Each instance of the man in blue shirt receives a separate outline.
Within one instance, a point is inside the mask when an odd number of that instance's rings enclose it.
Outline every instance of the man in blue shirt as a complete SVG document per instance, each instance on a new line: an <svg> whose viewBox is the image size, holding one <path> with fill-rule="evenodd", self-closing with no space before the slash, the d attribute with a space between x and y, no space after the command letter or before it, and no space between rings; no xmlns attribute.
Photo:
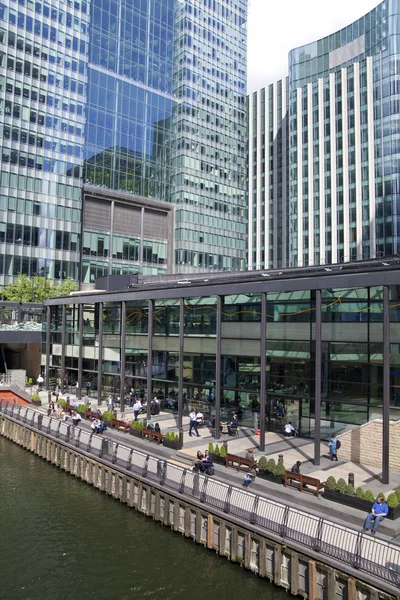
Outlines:
<svg viewBox="0 0 400 600"><path fill-rule="evenodd" d="M379 524L388 514L388 506L382 497L378 497L373 506L371 511L368 515L365 522L363 532L367 532L371 527L373 521L374 523L371 532L373 536L375 534Z"/></svg>

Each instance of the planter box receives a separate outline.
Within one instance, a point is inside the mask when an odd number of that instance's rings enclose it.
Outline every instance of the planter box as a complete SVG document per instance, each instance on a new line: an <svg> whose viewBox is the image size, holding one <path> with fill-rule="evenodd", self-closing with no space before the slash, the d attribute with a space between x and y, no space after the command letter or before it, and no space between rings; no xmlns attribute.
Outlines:
<svg viewBox="0 0 400 600"><path fill-rule="evenodd" d="M212 459L214 464L219 464L225 466L226 462L226 457L222 457L218 455L212 454L211 453Z"/></svg>
<svg viewBox="0 0 400 600"><path fill-rule="evenodd" d="M163 438L163 446L169 448L173 449L178 450L182 449L183 445L183 443L179 441L177 442L174 441L174 442L165 438Z"/></svg>
<svg viewBox="0 0 400 600"><path fill-rule="evenodd" d="M329 490L325 490L322 495L325 499L333 501L343 505L358 509L368 514L371 510L373 503L368 501L344 494L342 494L336 491ZM395 520L400 517L400 506L395 508L389 508L389 512L387 518L390 520Z"/></svg>
<svg viewBox="0 0 400 600"><path fill-rule="evenodd" d="M261 479L267 480L277 484L283 484L284 480L284 478L280 476L277 476L269 472L259 470L257 474L257 477Z"/></svg>
<svg viewBox="0 0 400 600"><path fill-rule="evenodd" d="M129 432L132 436L140 438L142 437L142 430L135 430L131 428L130 428Z"/></svg>

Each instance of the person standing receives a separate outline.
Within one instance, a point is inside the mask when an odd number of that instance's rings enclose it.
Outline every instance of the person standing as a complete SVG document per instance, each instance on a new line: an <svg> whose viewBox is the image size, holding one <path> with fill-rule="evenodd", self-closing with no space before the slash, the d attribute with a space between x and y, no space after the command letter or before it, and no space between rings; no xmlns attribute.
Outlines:
<svg viewBox="0 0 400 600"><path fill-rule="evenodd" d="M337 455L337 451L340 446L340 444L337 439L335 433L330 434L329 443L329 453L331 457L331 461L335 460L338 461Z"/></svg>
<svg viewBox="0 0 400 600"><path fill-rule="evenodd" d="M193 409L189 416L190 421L189 434L190 438L192 435L192 429L194 430L198 438L199 437L200 437L198 430L197 414L196 410Z"/></svg>
<svg viewBox="0 0 400 600"><path fill-rule="evenodd" d="M113 396L114 395L110 394L107 401L107 410L110 412L114 411L113 410L114 401L113 400Z"/></svg>
<svg viewBox="0 0 400 600"><path fill-rule="evenodd" d="M388 515L388 506L384 500L380 495L376 500L373 506L371 511L368 515L365 521L364 526L363 532L368 532L371 528L371 534L375 535L380 522ZM373 526L371 525L373 521Z"/></svg>
<svg viewBox="0 0 400 600"><path fill-rule="evenodd" d="M131 388L129 399L130 399L130 406L133 407L135 403L136 399L136 394L134 388Z"/></svg>
<svg viewBox="0 0 400 600"><path fill-rule="evenodd" d="M37 376L38 392L41 391L42 391L43 383L44 383L44 379L41 373L40 373L38 377Z"/></svg>
<svg viewBox="0 0 400 600"><path fill-rule="evenodd" d="M142 407L141 401L138 399L136 399L136 401L134 405L133 406L134 420L137 421L139 413Z"/></svg>
<svg viewBox="0 0 400 600"><path fill-rule="evenodd" d="M91 382L89 381L87 381L85 385L86 389L87 396L91 395L90 394Z"/></svg>

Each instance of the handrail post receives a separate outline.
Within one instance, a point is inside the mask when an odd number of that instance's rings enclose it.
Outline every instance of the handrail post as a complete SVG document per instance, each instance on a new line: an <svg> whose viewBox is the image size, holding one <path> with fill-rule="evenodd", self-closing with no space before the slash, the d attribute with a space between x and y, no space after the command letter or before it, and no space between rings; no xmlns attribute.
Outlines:
<svg viewBox="0 0 400 600"><path fill-rule="evenodd" d="M200 502L205 503L207 499L207 488L208 478L206 477L203 478L203 483L202 490L200 494Z"/></svg>
<svg viewBox="0 0 400 600"><path fill-rule="evenodd" d="M117 460L117 455L119 444L120 443L116 443L112 457L112 464L116 464Z"/></svg>
<svg viewBox="0 0 400 600"><path fill-rule="evenodd" d="M232 485L230 485L227 490L227 492L224 504L224 509L223 509L225 513L229 514L230 510L230 503L232 492Z"/></svg>
<svg viewBox="0 0 400 600"><path fill-rule="evenodd" d="M352 566L356 569L360 569L361 560L361 546L363 534L358 532L357 537L356 546L355 550L354 559Z"/></svg>
<svg viewBox="0 0 400 600"><path fill-rule="evenodd" d="M75 445L78 449L79 448L80 440L80 436L82 431L83 430L79 429L78 433L75 439Z"/></svg>
<svg viewBox="0 0 400 600"><path fill-rule="evenodd" d="M128 471L130 471L132 467L132 461L133 453L134 451L132 447L130 450L130 451L127 463L127 467L126 467Z"/></svg>
<svg viewBox="0 0 400 600"><path fill-rule="evenodd" d="M148 471L148 466L150 455L146 455L145 463L142 470L142 477L147 477Z"/></svg>
<svg viewBox="0 0 400 600"><path fill-rule="evenodd" d="M280 528L280 533L278 534L282 537L285 537L286 535L287 524L289 515L289 510L290 510L289 506L285 506L283 518L283 521Z"/></svg>
<svg viewBox="0 0 400 600"><path fill-rule="evenodd" d="M90 435L87 446L87 452L91 452L91 447L92 439L94 434L93 430L92 433Z"/></svg>
<svg viewBox="0 0 400 600"><path fill-rule="evenodd" d="M69 442L71 435L71 425L69 425L71 424L67 425L67 432L65 437L65 441L68 442Z"/></svg>
<svg viewBox="0 0 400 600"><path fill-rule="evenodd" d="M57 431L56 429L55 436L57 438L59 438L60 434L60 430L62 421L60 420L58 424Z"/></svg>
<svg viewBox="0 0 400 600"><path fill-rule="evenodd" d="M188 469L183 469L182 475L181 476L181 480L179 489L179 493L183 494L184 493L185 485L185 481L187 470Z"/></svg>
<svg viewBox="0 0 400 600"><path fill-rule="evenodd" d="M320 551L322 534L322 530L324 522L324 518L320 518L318 522L317 529L316 537L314 539L313 549L318 552Z"/></svg>
<svg viewBox="0 0 400 600"><path fill-rule="evenodd" d="M250 523L252 524L256 524L258 515L257 514L258 511L259 497L258 495L255 495L253 504L252 511L250 517Z"/></svg>
<svg viewBox="0 0 400 600"><path fill-rule="evenodd" d="M38 429L41 430L42 430L42 426L43 416L44 415L40 414L38 416ZM26 415L25 413L24 422L26 422Z"/></svg>

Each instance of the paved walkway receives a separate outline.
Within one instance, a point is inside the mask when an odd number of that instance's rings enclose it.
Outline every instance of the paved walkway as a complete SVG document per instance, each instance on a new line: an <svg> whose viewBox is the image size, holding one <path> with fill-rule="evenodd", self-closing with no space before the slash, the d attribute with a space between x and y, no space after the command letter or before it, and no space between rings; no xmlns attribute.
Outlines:
<svg viewBox="0 0 400 600"><path fill-rule="evenodd" d="M352 472L355 476L355 486L362 486L364 490L369 489L376 495L380 490L387 494L400 486L400 473L391 473L391 485L383 485L379 478L381 473L379 468L366 466L346 461L330 462L327 443L321 442L321 463L318 467L312 462L314 442L303 438L285 438L281 435L273 432L266 432L266 449L262 454L258 449L259 439L250 429L242 429L237 437L222 436L220 440L216 442L207 427L199 428L200 438L188 436L189 418L184 416L184 448L178 452L119 431L107 429L106 436L119 442L169 459L176 464L187 467L192 464L198 450L206 450L209 442L221 444L227 442L229 453L242 454L249 448L253 446L257 460L261 455L278 460L279 455L283 455L284 465L289 469L298 459L302 463L301 472L325 481L331 474L337 479L342 477L347 481L348 473ZM356 509L344 506L306 492L301 493L293 487L287 487L257 478L250 488L271 498L277 498L296 508L312 511L315 515L328 518L340 523L362 528L366 514ZM385 520L379 527L379 537L400 541L400 521ZM221 465L215 465L215 472L217 477L232 483L241 484L243 480L243 474L232 468L227 469ZM170 413L162 413L152 420L159 422L163 432L177 431L176 417ZM48 399L47 392L41 392L42 412L47 412ZM90 429L89 421L82 421L82 428ZM125 410L126 415L133 415L130 407ZM139 418L144 420L145 414ZM102 409L106 408L104 403Z"/></svg>

